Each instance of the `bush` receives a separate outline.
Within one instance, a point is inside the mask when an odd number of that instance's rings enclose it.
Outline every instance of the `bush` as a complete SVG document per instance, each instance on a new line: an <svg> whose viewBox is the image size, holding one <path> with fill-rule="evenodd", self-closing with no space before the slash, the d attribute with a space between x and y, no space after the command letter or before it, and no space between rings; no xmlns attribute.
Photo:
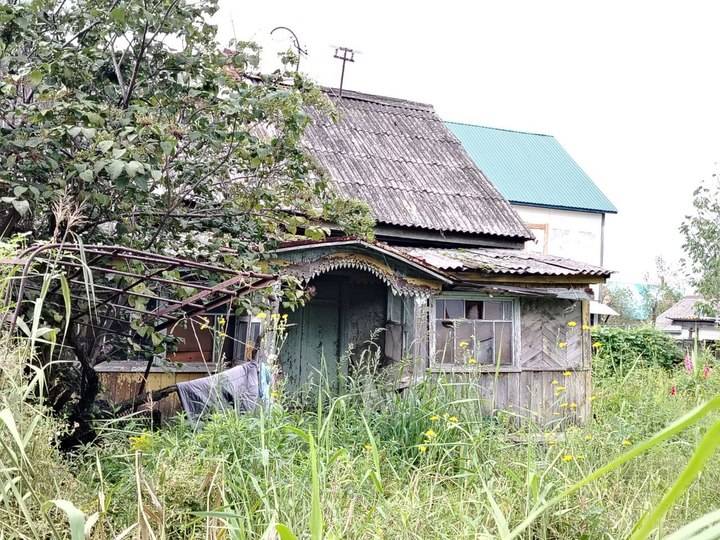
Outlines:
<svg viewBox="0 0 720 540"><path fill-rule="evenodd" d="M672 368L682 357L682 353L673 339L661 331L649 326L627 328L602 326L592 329L593 346L595 350L595 366L596 370L608 369L623 372L635 365L642 366L656 366L666 368Z"/></svg>

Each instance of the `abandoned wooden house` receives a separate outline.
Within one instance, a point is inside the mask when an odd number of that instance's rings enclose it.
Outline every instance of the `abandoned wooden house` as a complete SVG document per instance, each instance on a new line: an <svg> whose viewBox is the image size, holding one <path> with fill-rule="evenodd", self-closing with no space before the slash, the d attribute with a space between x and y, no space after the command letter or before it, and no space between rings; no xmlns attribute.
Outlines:
<svg viewBox="0 0 720 540"><path fill-rule="evenodd" d="M340 117L337 121L316 111L303 141L308 151L325 170L338 193L367 202L376 220L374 242L345 237L338 229L324 241L295 241L281 245L270 260L275 272L299 277L311 292L311 299L301 308L287 313L288 336L279 354L279 364L288 389L299 388L322 372L331 387L351 373L367 350L376 355L383 366L400 365L398 384L405 385L433 376L455 377L474 385L487 399L489 410L503 409L549 422L565 416L581 421L589 416L591 347L588 310L592 284L604 282L610 273L601 267L522 249L533 236L511 205L486 178L430 105L346 91L340 97L329 91ZM199 347L191 339L167 360L182 362L173 368L153 367L162 381L148 381L148 389L208 372L203 359L218 357L212 337L195 326L184 331L202 336ZM268 319L256 317L234 318L234 346L222 349L231 361L242 362L254 353L251 345ZM136 383L143 369L108 363L99 368L112 396L119 397L118 374Z"/></svg>

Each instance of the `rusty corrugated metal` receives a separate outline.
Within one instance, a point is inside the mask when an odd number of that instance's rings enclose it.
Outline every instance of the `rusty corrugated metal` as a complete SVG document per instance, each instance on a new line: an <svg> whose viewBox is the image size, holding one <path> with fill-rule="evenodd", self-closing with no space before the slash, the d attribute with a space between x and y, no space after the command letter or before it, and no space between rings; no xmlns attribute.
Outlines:
<svg viewBox="0 0 720 540"><path fill-rule="evenodd" d="M521 240L533 238L511 206L479 170L458 141L435 113L432 106L413 102L358 93L344 90L342 98L330 94L339 114L338 122L333 122L328 115L314 110L310 111L313 121L305 132L304 143L309 152L326 168L333 183L341 195L363 200L369 205L378 221L387 224L443 231L490 235Z"/></svg>
<svg viewBox="0 0 720 540"><path fill-rule="evenodd" d="M431 266L440 270L485 272L489 274L499 274L520 275L609 277L611 272L603 268L560 257L518 250L487 248L458 248L454 249L432 248L400 247L395 246L394 249L420 260Z"/></svg>

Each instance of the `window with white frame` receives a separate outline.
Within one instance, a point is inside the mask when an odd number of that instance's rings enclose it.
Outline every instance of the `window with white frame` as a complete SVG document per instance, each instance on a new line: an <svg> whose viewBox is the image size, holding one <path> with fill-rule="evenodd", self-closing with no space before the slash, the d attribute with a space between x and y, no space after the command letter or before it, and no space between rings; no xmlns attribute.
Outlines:
<svg viewBox="0 0 720 540"><path fill-rule="evenodd" d="M514 350L514 301L509 299L437 298L435 302L434 333L434 364L451 366L496 365L507 366L513 364Z"/></svg>

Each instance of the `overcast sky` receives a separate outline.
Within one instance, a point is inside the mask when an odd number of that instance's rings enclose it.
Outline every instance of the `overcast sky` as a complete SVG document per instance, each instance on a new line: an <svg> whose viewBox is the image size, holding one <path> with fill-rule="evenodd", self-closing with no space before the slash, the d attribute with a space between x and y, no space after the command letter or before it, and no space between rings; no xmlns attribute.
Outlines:
<svg viewBox="0 0 720 540"><path fill-rule="evenodd" d="M346 69L345 88L432 103L442 119L553 134L620 210L607 219L606 266L619 272L615 279L639 282L653 267L658 254L675 263L683 256L678 226L691 207L692 192L701 180L712 174L720 157L719 133L720 119L720 31L720 1L559 1L520 0L452 2L265 0L261 2L222 0L217 19L221 39L252 39L263 45L269 58L290 45L288 34L279 31L270 37L270 29L280 25L292 28L310 55L302 59L301 69L322 85L339 85L340 61L332 59L335 44L361 51Z"/></svg>

